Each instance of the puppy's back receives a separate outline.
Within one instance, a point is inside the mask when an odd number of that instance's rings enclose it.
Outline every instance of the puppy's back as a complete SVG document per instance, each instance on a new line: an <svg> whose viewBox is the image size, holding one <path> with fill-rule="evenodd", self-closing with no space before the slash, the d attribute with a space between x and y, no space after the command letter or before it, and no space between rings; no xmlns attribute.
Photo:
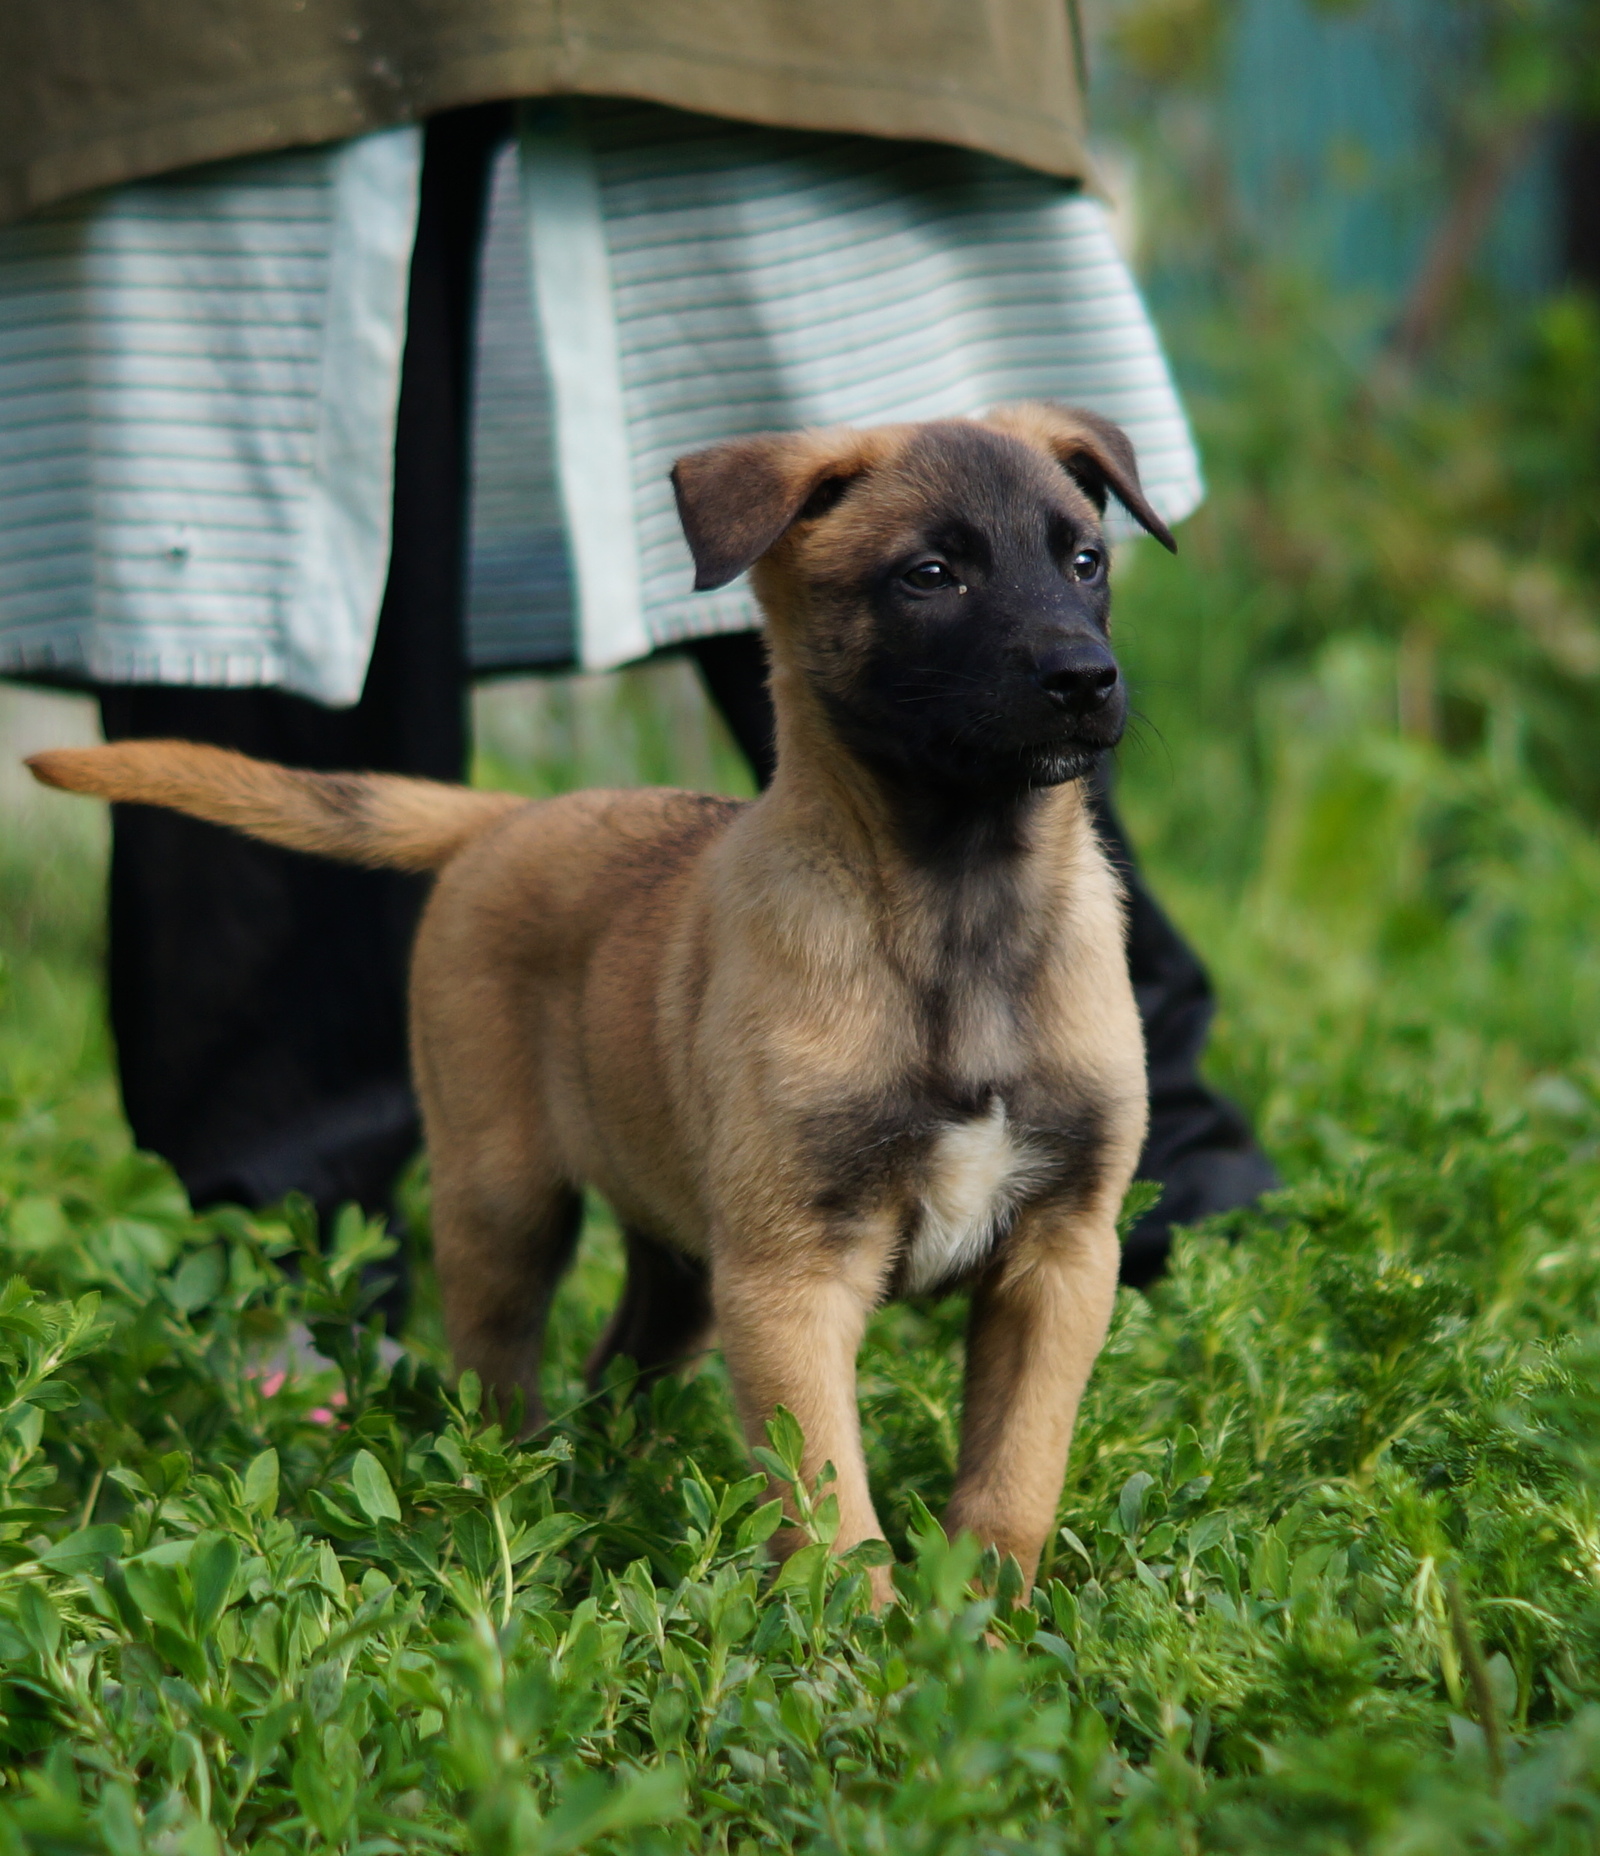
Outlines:
<svg viewBox="0 0 1600 1856"><path fill-rule="evenodd" d="M704 852L749 803L683 790L651 787L634 789L586 789L547 800L526 802L474 838L442 873L430 913L459 919L464 931L493 934L496 958L539 959L587 954L599 937L615 929L638 930L659 917Z"/></svg>
<svg viewBox="0 0 1600 1856"><path fill-rule="evenodd" d="M671 1204L673 1227L695 1240L694 1166L673 1078L683 1057L664 1027L677 973L701 966L714 893L707 856L744 807L738 802L664 788L624 791L588 790L525 806L473 842L441 873L420 925L412 963L412 1058L432 1150L494 1197L516 1190L482 1182L537 1172L596 1187L626 1220L650 1205Z"/></svg>

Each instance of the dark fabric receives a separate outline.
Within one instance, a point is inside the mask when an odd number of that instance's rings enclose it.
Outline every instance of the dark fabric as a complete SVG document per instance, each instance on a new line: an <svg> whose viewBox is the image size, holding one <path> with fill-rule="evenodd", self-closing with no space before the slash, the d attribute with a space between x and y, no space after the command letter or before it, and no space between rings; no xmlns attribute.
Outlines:
<svg viewBox="0 0 1600 1856"><path fill-rule="evenodd" d="M1571 279L1593 290L1600 289L1600 120L1581 120L1567 128L1560 156L1560 213L1564 264Z"/></svg>
<svg viewBox="0 0 1600 1856"><path fill-rule="evenodd" d="M776 769L776 735L775 714L768 688L765 645L759 632L721 634L689 642L684 648L698 668L701 680L762 788L769 784Z"/></svg>
<svg viewBox="0 0 1600 1856"><path fill-rule="evenodd" d="M167 1157L199 1206L225 1200L261 1206L296 1188L327 1212L352 1199L374 1212L387 1208L395 1177L417 1145L418 1121L408 1079L405 1027L406 963L425 884L402 874L354 870L270 847L166 811L122 806L114 810L110 903L110 1006L125 1107L137 1142ZM467 754L462 606L467 410L476 265L489 155L510 127L507 112L497 107L447 114L428 126L398 412L391 566L365 691L356 707L338 712L278 691L117 687L100 692L106 738L171 736L214 743L299 767L398 771L452 781L464 778Z"/></svg>
<svg viewBox="0 0 1600 1856"><path fill-rule="evenodd" d="M1132 1228L1123 1247L1122 1281L1143 1287L1165 1270L1173 1227L1246 1204L1280 1183L1270 1162L1254 1141L1249 1124L1236 1106L1204 1081L1200 1071L1215 1008L1213 989L1203 965L1148 890L1111 801L1108 778L1099 778L1093 791L1096 825L1127 891L1129 967L1146 1039L1151 1122L1136 1177L1162 1183L1163 1196Z"/></svg>
<svg viewBox="0 0 1600 1856"><path fill-rule="evenodd" d="M1150 1127L1137 1176L1164 1184L1163 1196L1130 1232L1123 1251L1122 1280L1143 1287L1162 1273L1169 1254L1172 1228L1250 1202L1279 1182L1239 1109L1205 1082L1199 1071L1214 1014L1214 996L1205 968L1149 892L1111 803L1108 779L1101 777L1092 788L1096 825L1128 891L1130 973L1146 1037L1150 1098ZM775 767L773 711L767 691L764 649L758 634L745 632L696 641L687 646L708 691L763 786Z"/></svg>

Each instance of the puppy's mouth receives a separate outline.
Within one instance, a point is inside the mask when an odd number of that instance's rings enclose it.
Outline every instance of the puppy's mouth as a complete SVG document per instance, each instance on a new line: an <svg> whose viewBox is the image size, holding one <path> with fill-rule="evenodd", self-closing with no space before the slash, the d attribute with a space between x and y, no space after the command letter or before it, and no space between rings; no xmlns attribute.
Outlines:
<svg viewBox="0 0 1600 1856"><path fill-rule="evenodd" d="M1102 755L1116 747L1123 734L1126 720L1125 705L1120 700L1099 711L1060 720L1055 726L1011 742L996 738L978 745L979 758L1014 756L1029 786L1057 785L1080 778L1092 770Z"/></svg>
<svg viewBox="0 0 1600 1856"><path fill-rule="evenodd" d="M1100 729L1074 729L1031 739L972 733L947 742L942 753L935 750L929 759L942 763L946 775L963 785L1028 790L1065 784L1089 775L1103 755L1117 744L1123 730L1120 723Z"/></svg>
<svg viewBox="0 0 1600 1856"><path fill-rule="evenodd" d="M1064 784L1084 777L1122 737L1127 709L1119 689L1106 700L1071 712L1031 680L986 689L979 701L949 702L942 688L920 689L915 682L883 691L874 702L830 695L824 699L840 738L870 763L970 792L1014 793Z"/></svg>
<svg viewBox="0 0 1600 1856"><path fill-rule="evenodd" d="M1039 787L1061 785L1080 779L1091 773L1107 748L1078 746L1071 748L1036 751L1029 772L1029 785Z"/></svg>

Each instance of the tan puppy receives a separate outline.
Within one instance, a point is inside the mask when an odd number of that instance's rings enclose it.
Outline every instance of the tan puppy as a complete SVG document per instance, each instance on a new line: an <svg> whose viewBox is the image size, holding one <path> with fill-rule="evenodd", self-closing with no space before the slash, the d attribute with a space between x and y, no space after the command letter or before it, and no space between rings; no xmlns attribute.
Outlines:
<svg viewBox="0 0 1600 1856"><path fill-rule="evenodd" d="M1169 547L1121 431L1088 414L1030 404L974 421L740 439L681 460L673 476L701 588L721 586L749 566L766 615L780 748L773 787L749 805L669 790L589 791L539 803L392 777L295 773L211 748L152 741L42 754L30 763L41 781L118 800L169 805L308 852L440 874L415 946L412 1050L432 1166L437 1261L454 1358L537 1415L540 1349L553 1291L573 1249L584 1185L607 1197L626 1232L628 1281L590 1372L620 1352L658 1370L719 1338L749 1437L783 1404L804 1426L807 1477L836 1465L840 1551L878 1533L860 1441L854 1365L868 1316L887 1297L971 1287L965 1416L949 1529L969 1529L1032 1572L1054 1519L1076 1409L1112 1307L1119 1255L1114 1222L1146 1128L1142 1038L1126 970L1119 889L1091 827L1081 777L1122 732L1126 698L1108 643L1107 553L1099 521L1108 490Z"/></svg>

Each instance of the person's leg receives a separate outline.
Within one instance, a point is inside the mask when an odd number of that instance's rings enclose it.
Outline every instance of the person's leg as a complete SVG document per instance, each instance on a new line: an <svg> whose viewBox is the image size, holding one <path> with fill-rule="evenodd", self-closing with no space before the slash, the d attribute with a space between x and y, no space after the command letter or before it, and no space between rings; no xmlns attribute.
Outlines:
<svg viewBox="0 0 1600 1856"><path fill-rule="evenodd" d="M424 884L396 873L359 871L288 853L164 811L118 807L114 813L110 908L110 1003L124 1102L137 1141L169 1159L198 1205L233 1200L259 1206L299 1189L326 1214L348 1200L380 1212L419 1136L405 1053L405 969ZM120 687L100 692L106 738L180 736L314 769L370 768L460 780L466 764L465 669L461 633L466 433L476 256L489 158L510 124L504 110L464 110L437 118L428 126L398 412L392 562L362 701L340 712L280 692Z"/></svg>
<svg viewBox="0 0 1600 1856"><path fill-rule="evenodd" d="M120 806L114 811L110 895L109 1002L125 1110L137 1143L170 1161L197 1207L226 1200L258 1207L298 1189L327 1213L352 1198L373 1211L385 1205L392 1180L416 1144L416 1115L407 1081L403 1010L404 962L422 891L416 880L324 864L164 811ZM101 695L106 739L166 737L206 741L295 765L325 768L355 765L356 721L268 692L117 689Z"/></svg>
<svg viewBox="0 0 1600 1856"><path fill-rule="evenodd" d="M1126 888L1129 967L1146 1039L1151 1121L1136 1177L1161 1183L1163 1196L1135 1225L1123 1244L1121 1280L1140 1288L1160 1276L1167 1264L1173 1227L1249 1203L1279 1183L1274 1168L1256 1143L1242 1111L1205 1082L1200 1070L1216 1005L1204 966L1148 890L1111 802L1107 780L1097 777L1093 788L1096 825Z"/></svg>
<svg viewBox="0 0 1600 1856"><path fill-rule="evenodd" d="M775 715L768 687L766 647L759 631L722 634L689 642L684 649L695 663L707 691L753 771L760 787L770 784L776 765Z"/></svg>
<svg viewBox="0 0 1600 1856"><path fill-rule="evenodd" d="M1162 1183L1164 1196L1136 1225L1123 1246L1122 1281L1142 1287L1163 1273L1170 1248L1172 1227L1248 1203L1279 1182L1238 1108L1204 1082L1200 1070L1214 1009L1214 997L1204 967L1148 891L1111 803L1105 779L1094 785L1095 818L1103 840L1124 881L1128 893L1130 971L1146 1037L1150 1095L1150 1128L1137 1176ZM769 782L775 762L773 712L767 688L765 651L759 633L747 632L690 642L685 648L698 667L705 686L762 786Z"/></svg>

